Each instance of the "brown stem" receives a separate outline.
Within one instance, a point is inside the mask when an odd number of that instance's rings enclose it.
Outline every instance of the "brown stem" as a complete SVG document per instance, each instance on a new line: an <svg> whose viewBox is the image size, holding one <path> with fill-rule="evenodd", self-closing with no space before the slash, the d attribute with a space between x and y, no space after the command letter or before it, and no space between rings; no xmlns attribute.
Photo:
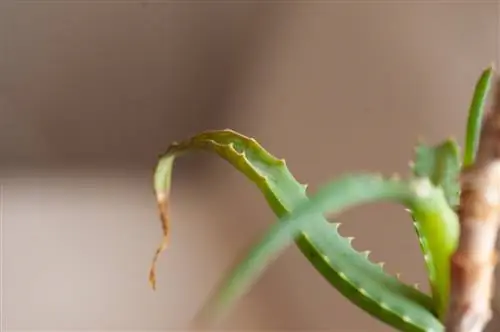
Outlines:
<svg viewBox="0 0 500 332"><path fill-rule="evenodd" d="M451 259L451 278L450 301L445 324L447 332L482 332L492 317L491 304L494 285L494 270L497 262L496 241L499 228L500 196L500 79L497 79L493 104L485 118L481 132L477 155L475 163L461 172L461 190L459 214L460 226L460 234L457 248Z"/></svg>

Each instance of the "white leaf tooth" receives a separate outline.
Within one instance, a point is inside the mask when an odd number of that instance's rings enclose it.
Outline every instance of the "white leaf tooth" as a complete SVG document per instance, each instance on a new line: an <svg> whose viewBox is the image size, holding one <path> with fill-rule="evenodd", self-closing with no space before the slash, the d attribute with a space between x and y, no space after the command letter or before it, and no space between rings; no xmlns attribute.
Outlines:
<svg viewBox="0 0 500 332"><path fill-rule="evenodd" d="M383 269L385 265L385 262L379 262L377 265L381 267Z"/></svg>
<svg viewBox="0 0 500 332"><path fill-rule="evenodd" d="M332 223L333 226L337 231L341 225L341 223L335 222L336 223Z"/></svg>
<svg viewBox="0 0 500 332"><path fill-rule="evenodd" d="M398 280L401 280L401 273L396 273L396 275L395 275Z"/></svg>
<svg viewBox="0 0 500 332"><path fill-rule="evenodd" d="M415 283L413 286L416 290L420 290L420 284L419 283Z"/></svg>
<svg viewBox="0 0 500 332"><path fill-rule="evenodd" d="M379 304L381 305L379 306L385 310L390 310L390 307L384 302L380 302Z"/></svg>
<svg viewBox="0 0 500 332"><path fill-rule="evenodd" d="M352 241L356 238L352 237L348 237L346 238L349 243L352 244Z"/></svg>
<svg viewBox="0 0 500 332"><path fill-rule="evenodd" d="M414 181L413 188L418 197L424 198L429 196L432 192L432 185L430 181L426 180L422 180L418 181Z"/></svg>
<svg viewBox="0 0 500 332"><path fill-rule="evenodd" d="M366 258L368 259L370 254L371 254L371 251L367 250L362 253L365 257Z"/></svg>

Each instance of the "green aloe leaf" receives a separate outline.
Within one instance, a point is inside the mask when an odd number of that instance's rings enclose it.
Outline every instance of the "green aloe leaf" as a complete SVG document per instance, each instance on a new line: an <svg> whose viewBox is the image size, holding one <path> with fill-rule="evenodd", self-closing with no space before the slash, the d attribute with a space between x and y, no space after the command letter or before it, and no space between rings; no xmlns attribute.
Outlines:
<svg viewBox="0 0 500 332"><path fill-rule="evenodd" d="M252 283L284 248L294 241L304 255L324 278L350 301L371 315L402 331L442 331L442 325L433 313L432 299L427 295L387 274L379 264L372 263L368 258L368 253L360 253L353 249L348 238L343 237L337 232L338 223L330 223L324 218L319 193L312 202L306 194L305 186L296 180L286 166L284 160L275 158L254 140L231 130L205 132L180 143L174 143L160 159L155 174L155 188L164 230L164 238L153 261L151 280L154 286L154 266L159 253L166 247L168 231L168 220L167 209L173 163L175 157L192 150L204 150L216 153L256 184L277 216L284 220L273 225L265 237L263 246L255 246L248 257L239 264L217 293L213 301L209 301L204 312L209 319L220 318L238 298L248 291ZM412 208L416 208L419 219L432 222L440 216L432 209L435 205L446 204L444 195L440 196L439 191L430 185L417 187L396 181L385 181L365 175L341 179L332 187L336 198L332 204L341 209L351 205L383 199L401 199ZM431 190L433 200L417 199L414 194L418 188ZM455 218L453 213L446 218Z"/></svg>
<svg viewBox="0 0 500 332"><path fill-rule="evenodd" d="M420 245L424 258L435 305L438 316L443 319L448 305L450 274L450 259L458 243L459 227L457 219L440 219L441 223L419 222L417 217L412 213L415 228L419 238ZM461 170L459 151L458 146L454 140L450 139L434 146L419 144L416 149L415 163L412 168L415 177L428 177L433 185L442 188L448 205L454 210L458 207L460 190L458 178Z"/></svg>
<svg viewBox="0 0 500 332"><path fill-rule="evenodd" d="M415 160L412 170L414 175L418 177L429 177L433 184L437 186L441 186L444 192L446 199L451 207L455 208L459 205L460 186L458 181L461 169L459 146L454 140L450 139L434 146L419 144L416 149Z"/></svg>
<svg viewBox="0 0 500 332"><path fill-rule="evenodd" d="M479 142L479 138L483 120L485 106L489 91L491 87L492 79L494 72L494 68L493 65L484 70L476 83L473 96L469 110L468 115L463 162L463 167L468 167L474 162L476 155Z"/></svg>
<svg viewBox="0 0 500 332"><path fill-rule="evenodd" d="M364 263L359 265L352 261L349 256L339 250L339 244L332 240L331 234L332 226L319 216L325 213L340 213L357 205L385 201L395 201L411 209L418 219L430 224L441 224L444 218L456 222L457 215L449 208L441 188L433 186L427 178L414 179L408 182L396 180L386 180L370 174L356 174L344 177L332 182L321 189L307 201L301 204L289 214L285 216L266 233L262 240L252 247L245 259L234 268L223 285L204 309L208 317L217 317L234 303L259 275L264 267L269 265L272 259L296 239L304 238L310 240L318 256L337 273L324 275L338 290L359 307L381 320L402 331L443 331L443 325L434 315L431 308L427 307L412 294L408 293L399 285L394 289L378 277L382 276L364 269ZM352 287L348 288L340 280L347 282ZM348 241L342 242L351 248Z"/></svg>

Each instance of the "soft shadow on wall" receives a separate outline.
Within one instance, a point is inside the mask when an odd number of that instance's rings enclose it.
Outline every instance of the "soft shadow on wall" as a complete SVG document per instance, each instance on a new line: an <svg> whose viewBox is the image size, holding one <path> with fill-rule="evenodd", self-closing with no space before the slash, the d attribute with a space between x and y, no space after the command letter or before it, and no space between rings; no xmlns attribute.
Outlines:
<svg viewBox="0 0 500 332"><path fill-rule="evenodd" d="M284 12L272 6L242 4L237 6L209 5L121 4L101 4L78 2L67 4L20 2L1 14L9 23L9 41L2 70L4 117L0 128L5 137L17 140L17 145L2 141L0 148L3 168L53 169L58 167L78 169L108 167L113 168L153 166L155 157L171 141L208 128L229 127L228 112L238 112L228 108L227 103L272 30Z"/></svg>

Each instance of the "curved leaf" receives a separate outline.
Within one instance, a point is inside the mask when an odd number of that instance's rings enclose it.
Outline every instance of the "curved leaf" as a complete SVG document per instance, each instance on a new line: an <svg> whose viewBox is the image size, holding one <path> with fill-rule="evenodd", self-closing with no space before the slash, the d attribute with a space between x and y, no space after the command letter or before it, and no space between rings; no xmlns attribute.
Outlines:
<svg viewBox="0 0 500 332"><path fill-rule="evenodd" d="M384 272L380 265L369 262L367 253L360 253L353 249L349 240L341 236L337 231L338 223L332 225L319 212L308 216L308 227L294 240L301 251L323 277L349 300L368 313L394 327L406 331L428 331L433 328L437 331L441 329L440 321L432 315L432 301L429 296L401 282L396 278ZM168 223L166 206L168 202L173 161L175 157L189 150L205 150L215 152L254 182L264 195L269 205L278 217L284 217L302 204L310 204L303 185L297 182L286 166L284 160L277 159L259 145L255 140L230 130L204 132L181 143L172 145L159 161L155 175L155 189L164 225ZM229 302L218 302L228 305L247 290L253 278L259 274L281 248L294 238L288 230L282 232L280 223L273 226L267 236L269 240L275 239L272 232L278 232L278 236L277 247L268 252L256 248L248 262L244 262L230 281L228 297L222 297ZM156 254L152 268L151 280L154 285L154 266L157 256ZM217 313L223 313L229 308L223 305L215 307L222 310ZM398 190L406 190L404 185L397 184L394 188ZM210 320L221 316L210 314L215 312L208 310ZM165 239L157 252L164 249ZM351 198L356 200L360 198L345 195L346 199ZM164 226L166 240L168 227Z"/></svg>
<svg viewBox="0 0 500 332"><path fill-rule="evenodd" d="M466 167L470 166L474 161L476 156L481 128L484 115L484 111L485 105L491 85L494 68L492 65L483 71L476 84L468 115L463 162L463 166Z"/></svg>
<svg viewBox="0 0 500 332"><path fill-rule="evenodd" d="M333 284L338 286L341 279L353 288L346 290L347 287L338 287L339 291L360 307L380 319L403 331L442 331L443 327L440 321L423 304L404 291L399 285L387 284L379 279L377 273L371 273L355 262L343 259L343 253L329 236L333 228L330 224L320 217L324 213L340 213L356 205L384 201L396 201L410 208L418 219L430 224L440 224L442 219L456 220L457 216L449 207L441 189L435 186L426 178L415 179L408 183L395 180L387 180L368 174L357 174L343 177L323 187L307 201L301 204L288 215L284 217L267 232L262 240L254 246L246 258L234 269L222 287L206 308L208 317L217 317L248 289L251 283L271 260L275 256L295 239L302 237L310 240L319 257L323 257L333 271L338 271L333 279L333 274L325 275ZM343 243L350 247L349 242L344 239ZM318 235L313 238L311 234Z"/></svg>

